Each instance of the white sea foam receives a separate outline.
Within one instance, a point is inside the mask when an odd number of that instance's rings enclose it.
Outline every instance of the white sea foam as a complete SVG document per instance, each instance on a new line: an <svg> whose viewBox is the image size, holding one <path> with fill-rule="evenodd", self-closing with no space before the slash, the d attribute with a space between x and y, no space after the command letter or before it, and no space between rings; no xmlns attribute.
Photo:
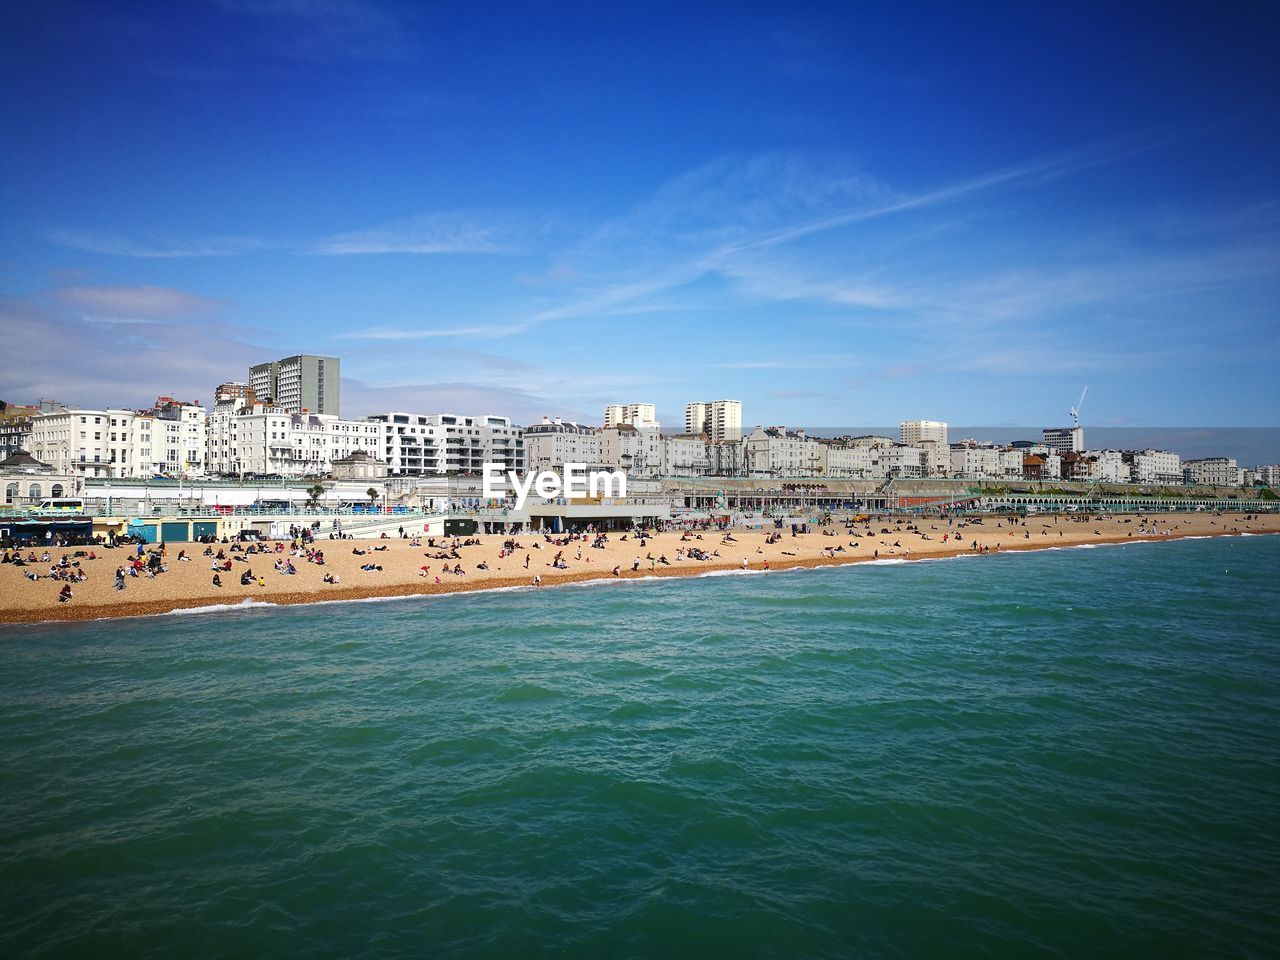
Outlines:
<svg viewBox="0 0 1280 960"><path fill-rule="evenodd" d="M197 607L185 608L168 611L161 615L170 616L200 614L241 610L255 608L262 608L277 607L281 605L275 603L246 598L237 603L216 604Z"/></svg>

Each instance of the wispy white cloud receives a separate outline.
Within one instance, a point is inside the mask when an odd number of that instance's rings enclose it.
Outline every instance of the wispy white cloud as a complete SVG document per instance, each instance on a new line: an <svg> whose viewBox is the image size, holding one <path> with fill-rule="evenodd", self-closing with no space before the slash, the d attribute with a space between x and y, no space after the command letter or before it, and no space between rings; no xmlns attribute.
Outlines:
<svg viewBox="0 0 1280 960"><path fill-rule="evenodd" d="M514 224L463 212L440 212L403 219L372 228L337 234L301 245L302 252L324 255L381 254L484 254L508 253L514 250Z"/></svg>
<svg viewBox="0 0 1280 960"><path fill-rule="evenodd" d="M156 237L138 240L102 231L65 228L55 228L45 232L45 239L57 245L77 250L112 256L161 259L234 256L267 249L270 245L258 239L242 237L208 238L190 240Z"/></svg>
<svg viewBox="0 0 1280 960"><path fill-rule="evenodd" d="M407 341L468 337L483 339L497 338L524 332L532 323L516 324L475 325L459 327L402 329L398 328L374 327L353 330L334 335L331 339L339 340Z"/></svg>
<svg viewBox="0 0 1280 960"><path fill-rule="evenodd" d="M49 294L57 301L75 309L90 318L133 319L157 320L194 317L205 314L223 305L224 301L209 298L178 289L145 285L128 286L72 286L55 289Z"/></svg>

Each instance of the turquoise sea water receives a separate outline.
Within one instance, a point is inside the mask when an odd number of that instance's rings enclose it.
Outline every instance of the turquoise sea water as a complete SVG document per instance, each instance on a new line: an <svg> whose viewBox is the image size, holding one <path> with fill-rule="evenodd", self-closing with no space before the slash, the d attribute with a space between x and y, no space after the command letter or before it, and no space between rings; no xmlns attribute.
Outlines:
<svg viewBox="0 0 1280 960"><path fill-rule="evenodd" d="M0 682L0 955L102 956L1027 957L1276 956L1280 920L1280 537L1253 537L1005 555L947 561L186 616L4 631Z"/></svg>

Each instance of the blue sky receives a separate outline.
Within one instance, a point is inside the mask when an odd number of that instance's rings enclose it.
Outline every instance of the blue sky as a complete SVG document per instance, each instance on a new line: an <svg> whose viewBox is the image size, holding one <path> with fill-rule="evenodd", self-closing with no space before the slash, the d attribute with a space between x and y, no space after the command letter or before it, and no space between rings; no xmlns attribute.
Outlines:
<svg viewBox="0 0 1280 960"><path fill-rule="evenodd" d="M199 0L176 5L59 2L11 8L0 47L5 135L0 157L0 399L138 405L163 392L202 399L253 361L304 351L342 356L346 415L394 409L600 418L604 402L652 401L672 427L689 399L741 398L746 424L865 425L923 416L970 424L1058 424L1087 383L1086 423L1117 425L1280 425L1280 69L1269 47L1280 26L1276 5L955 4L491 5Z"/></svg>

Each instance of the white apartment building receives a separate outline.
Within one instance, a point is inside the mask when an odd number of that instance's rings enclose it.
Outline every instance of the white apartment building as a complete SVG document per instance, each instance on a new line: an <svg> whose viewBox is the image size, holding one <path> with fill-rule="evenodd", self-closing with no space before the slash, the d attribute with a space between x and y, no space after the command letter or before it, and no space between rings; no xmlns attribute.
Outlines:
<svg viewBox="0 0 1280 960"><path fill-rule="evenodd" d="M485 463L498 463L504 471L511 469L523 472L527 466L523 428L512 424L509 418L494 415L464 416L453 414L413 414L397 411L367 416L364 420L380 425L382 436L378 446L370 450L387 463L389 476L416 476L450 474L480 474Z"/></svg>
<svg viewBox="0 0 1280 960"><path fill-rule="evenodd" d="M879 448L880 465L886 477L921 478L928 476L931 460L930 452L921 446L897 445Z"/></svg>
<svg viewBox="0 0 1280 960"><path fill-rule="evenodd" d="M1268 486L1275 486L1280 485L1280 465L1257 465L1255 472L1258 480Z"/></svg>
<svg viewBox="0 0 1280 960"><path fill-rule="evenodd" d="M1148 449L1143 451L1136 451L1126 456L1130 463L1132 481L1138 483L1183 483L1183 470L1180 456L1176 453Z"/></svg>
<svg viewBox="0 0 1280 960"><path fill-rule="evenodd" d="M733 442L742 438L742 405L740 401L730 400L688 403L685 412L685 434L705 434L711 443Z"/></svg>
<svg viewBox="0 0 1280 960"><path fill-rule="evenodd" d="M953 477L966 478L1021 479L1024 472L1024 456L1029 452L1021 448L1000 448L989 445L983 446L957 446L950 449L950 473ZM1059 475L1054 470L1061 471L1061 459L1054 454L1052 465L1046 461L1045 468L1046 474Z"/></svg>
<svg viewBox="0 0 1280 960"><path fill-rule="evenodd" d="M822 457L819 469L824 476L860 479L871 479L884 477L880 463L879 447L864 445L847 445L840 443L820 441L818 447Z"/></svg>
<svg viewBox="0 0 1280 960"><path fill-rule="evenodd" d="M813 438L808 437L803 430L788 431L784 426L758 427L743 440L745 466L747 475L781 477L801 477L818 475L824 456L819 443Z"/></svg>
<svg viewBox="0 0 1280 960"><path fill-rule="evenodd" d="M1091 464L1089 470L1089 480L1112 483L1126 483L1131 481L1131 471L1130 464L1125 461L1124 455L1121 451L1109 450L1090 452Z"/></svg>
<svg viewBox="0 0 1280 960"><path fill-rule="evenodd" d="M1184 477L1186 482L1196 484L1218 486L1238 486L1241 479L1237 461L1233 458L1212 457L1185 461L1184 466ZM37 455L38 459L43 459Z"/></svg>
<svg viewBox="0 0 1280 960"><path fill-rule="evenodd" d="M965 447L952 447L950 454L950 476L961 478L979 478L996 477L1001 476L1000 451L993 447Z"/></svg>
<svg viewBox="0 0 1280 960"><path fill-rule="evenodd" d="M660 476L664 471L664 441L656 426L651 428L621 424L615 427L603 428L596 432L601 464L607 468L620 470L630 475L641 477Z"/></svg>
<svg viewBox="0 0 1280 960"><path fill-rule="evenodd" d="M177 419L159 416L149 412L135 415L132 426L134 458L132 476L144 478L159 475L191 477L202 477L206 470L207 444L207 411L202 407L183 404Z"/></svg>
<svg viewBox="0 0 1280 960"><path fill-rule="evenodd" d="M133 411L115 408L99 409L69 409L41 414L32 418L31 453L38 460L54 468L55 473L74 476L81 480L88 477L134 477Z"/></svg>
<svg viewBox="0 0 1280 960"><path fill-rule="evenodd" d="M530 471L561 470L565 463L583 463L593 468L602 464L600 444L595 431L592 427L557 418L553 420L543 417L542 422L524 427L524 441L526 469Z"/></svg>
<svg viewBox="0 0 1280 960"><path fill-rule="evenodd" d="M366 421L345 421L336 417L314 414L291 414L274 407L256 406L240 409L228 405L216 408L208 419L207 459L209 472L226 475L275 475L294 478L327 476L332 460L345 458L358 451L377 453L381 445L383 425Z"/></svg>
<svg viewBox="0 0 1280 960"><path fill-rule="evenodd" d="M950 470L950 447L946 442L934 439L925 439L909 446L918 446L926 451L925 465L927 470L927 476L934 477L944 477L948 475Z"/></svg>
<svg viewBox="0 0 1280 960"><path fill-rule="evenodd" d="M923 441L934 441L948 446L948 426L947 422L924 420L908 420L900 422L900 443L909 446L919 445Z"/></svg>
<svg viewBox="0 0 1280 960"><path fill-rule="evenodd" d="M682 434L663 437L663 474L669 476L691 477L706 475L710 469L710 459L707 439L701 434L694 435Z"/></svg>
<svg viewBox="0 0 1280 960"><path fill-rule="evenodd" d="M608 404L605 409L603 427L608 428L625 424L638 427L658 428L655 405L650 403L634 403L632 404Z"/></svg>

